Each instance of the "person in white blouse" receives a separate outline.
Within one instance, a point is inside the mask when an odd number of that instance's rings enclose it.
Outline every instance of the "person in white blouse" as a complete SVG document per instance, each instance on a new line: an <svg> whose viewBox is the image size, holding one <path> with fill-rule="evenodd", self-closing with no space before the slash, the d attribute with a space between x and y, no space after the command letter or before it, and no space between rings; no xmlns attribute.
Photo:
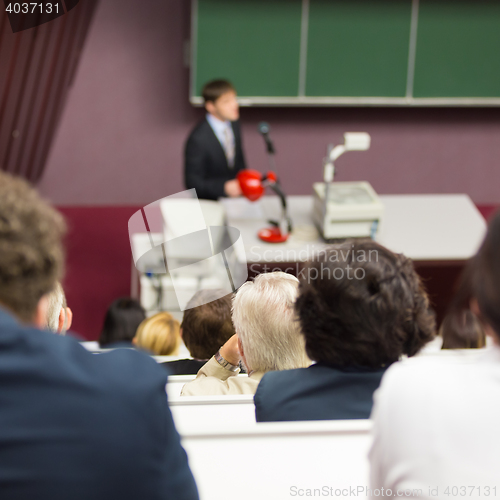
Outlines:
<svg viewBox="0 0 500 500"><path fill-rule="evenodd" d="M493 345L478 356L425 356L394 364L386 373L374 398L375 403L371 417L373 421L373 442L369 457L371 467L370 486L372 497L387 496L400 494L423 498L500 498L500 211L490 224L486 238L476 256L469 262L466 274L470 293L461 295L467 297L467 304L480 319L487 334L494 339Z"/></svg>

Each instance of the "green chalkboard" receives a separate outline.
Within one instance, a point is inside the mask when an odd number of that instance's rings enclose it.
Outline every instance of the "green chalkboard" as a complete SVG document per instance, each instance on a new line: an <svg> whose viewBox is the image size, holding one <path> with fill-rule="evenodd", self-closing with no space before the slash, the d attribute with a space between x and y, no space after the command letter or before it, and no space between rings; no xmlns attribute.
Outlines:
<svg viewBox="0 0 500 500"><path fill-rule="evenodd" d="M302 0L199 0L198 4L196 52L196 68L195 89L196 95L200 95L203 84L214 78L226 78L232 80L241 96L296 96L298 92L299 78L299 61L302 6Z"/></svg>
<svg viewBox="0 0 500 500"><path fill-rule="evenodd" d="M307 77L305 91L306 96L377 96L402 97L406 96L412 1L408 0L387 1L359 0L344 2L325 0L315 0L310 3L307 60Z"/></svg>
<svg viewBox="0 0 500 500"><path fill-rule="evenodd" d="M201 90L204 83L215 78L226 78L234 82L243 105L399 105L405 106L434 105L500 105L500 0L192 0L191 103L202 105Z"/></svg>
<svg viewBox="0 0 500 500"><path fill-rule="evenodd" d="M453 1L447 0L420 0L418 35L415 70L414 97L500 97L500 1L496 0Z"/></svg>

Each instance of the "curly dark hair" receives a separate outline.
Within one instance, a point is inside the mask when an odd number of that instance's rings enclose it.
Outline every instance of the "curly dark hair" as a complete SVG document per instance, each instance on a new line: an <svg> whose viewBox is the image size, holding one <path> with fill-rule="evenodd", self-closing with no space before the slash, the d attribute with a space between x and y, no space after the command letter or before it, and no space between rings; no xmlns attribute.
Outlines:
<svg viewBox="0 0 500 500"><path fill-rule="evenodd" d="M39 196L35 190L25 181L0 171L0 303L8 308L22 321L29 322L33 320L40 299L46 294L54 289L57 281L62 278L64 257L62 239L65 232L65 224L62 216Z"/></svg>
<svg viewBox="0 0 500 500"><path fill-rule="evenodd" d="M411 357L435 336L435 316L421 281L415 271L411 260L400 254L396 254L372 241L355 241L336 246L332 246L309 262L300 277L299 295L295 306L305 339L307 353L311 360L341 367L356 366L374 369L396 362L403 353Z"/></svg>

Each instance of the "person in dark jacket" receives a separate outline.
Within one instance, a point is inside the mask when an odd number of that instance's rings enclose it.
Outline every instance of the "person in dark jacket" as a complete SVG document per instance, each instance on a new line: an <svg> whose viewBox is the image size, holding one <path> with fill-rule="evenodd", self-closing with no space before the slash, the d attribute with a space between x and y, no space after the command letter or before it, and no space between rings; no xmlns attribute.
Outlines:
<svg viewBox="0 0 500 500"><path fill-rule="evenodd" d="M60 214L43 201L26 182L0 172L0 494L2 500L36 499L41 500L138 500L198 500L197 489L169 409L165 389L167 378L165 371L146 355L125 349L97 355L87 351L73 338L55 335L46 331L48 296L62 275L64 222Z"/></svg>
<svg viewBox="0 0 500 500"><path fill-rule="evenodd" d="M207 83L204 87L202 93L207 113L205 118L193 130L187 140L185 147L185 165L184 172L186 189L195 189L199 199L205 199L216 200L221 197L236 197L242 195L236 176L238 172L246 167L244 158L239 120L239 106L236 97L236 92L232 84L225 80L217 80Z"/></svg>
<svg viewBox="0 0 500 500"><path fill-rule="evenodd" d="M161 363L167 369L171 375L178 375L197 374L200 369L235 333L231 317L232 294L221 297L221 290L201 290L196 292L187 305L182 321L180 334L193 359L183 359Z"/></svg>
<svg viewBox="0 0 500 500"><path fill-rule="evenodd" d="M395 254L373 241L348 243L330 248L310 261L301 276L299 292L295 307L305 340L307 355L316 363L308 368L268 373L262 378L255 395L256 421L320 420L337 419L369 419L373 403L372 397L386 369L404 354L412 356L435 336L435 320L427 296L410 260L400 254Z"/></svg>

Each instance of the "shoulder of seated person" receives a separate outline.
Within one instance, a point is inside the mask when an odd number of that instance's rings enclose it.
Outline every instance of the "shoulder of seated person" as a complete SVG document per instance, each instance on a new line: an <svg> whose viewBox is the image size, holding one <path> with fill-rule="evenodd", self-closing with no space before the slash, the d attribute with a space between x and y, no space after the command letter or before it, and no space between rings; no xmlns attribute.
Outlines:
<svg viewBox="0 0 500 500"><path fill-rule="evenodd" d="M460 356L458 352L454 353L452 349L424 355L417 355L403 359L394 363L388 368L386 373L391 375L396 373L403 377L407 374L422 372L422 374L439 372L445 370L451 369L455 366L470 364L475 359Z"/></svg>
<svg viewBox="0 0 500 500"><path fill-rule="evenodd" d="M124 365L133 367L137 366L144 367L158 367L158 363L149 355L135 349L125 349L115 349L95 355L100 359L105 360L107 364L113 363L117 365Z"/></svg>
<svg viewBox="0 0 500 500"><path fill-rule="evenodd" d="M278 383L282 383L289 384L290 379L300 378L304 375L304 371L309 369L307 368L296 368L296 369L276 371L270 371L265 373L260 381L266 383L268 382L272 384Z"/></svg>
<svg viewBox="0 0 500 500"><path fill-rule="evenodd" d="M411 358L394 363L389 367L383 376L380 387L378 392L389 396L394 395L405 399L416 400L420 397L427 398L430 391L438 390L443 382L443 374L447 379L454 370L452 364L447 363L444 359L437 357L419 357L417 358Z"/></svg>
<svg viewBox="0 0 500 500"><path fill-rule="evenodd" d="M218 395L223 395L227 394L227 381L225 381L213 376L209 376L201 378L197 378L185 384L181 391L181 396L195 396Z"/></svg>
<svg viewBox="0 0 500 500"><path fill-rule="evenodd" d="M159 364L164 365L171 365L180 364L188 362L199 361L192 358L185 358L183 359L177 359L169 361L163 361ZM203 361L203 363L205 362L207 361Z"/></svg>
<svg viewBox="0 0 500 500"><path fill-rule="evenodd" d="M168 373L151 357L134 349L117 349L101 354L91 354L94 356L92 364L98 373L104 376L108 382L114 385L132 389L143 386L150 386L154 383L164 387L167 382L167 377Z"/></svg>
<svg viewBox="0 0 500 500"><path fill-rule="evenodd" d="M135 388L157 388L165 385L167 378L165 370L161 369L153 359L132 349L119 349L105 353L96 354L88 351L75 339L67 336L61 336L48 332L36 330L32 333L31 329L24 329L28 332L27 339L32 350L34 347L41 357L41 366L47 366L56 373L64 373L68 380L76 380L91 384L97 384L101 387L106 387L116 390L123 388L126 392Z"/></svg>

